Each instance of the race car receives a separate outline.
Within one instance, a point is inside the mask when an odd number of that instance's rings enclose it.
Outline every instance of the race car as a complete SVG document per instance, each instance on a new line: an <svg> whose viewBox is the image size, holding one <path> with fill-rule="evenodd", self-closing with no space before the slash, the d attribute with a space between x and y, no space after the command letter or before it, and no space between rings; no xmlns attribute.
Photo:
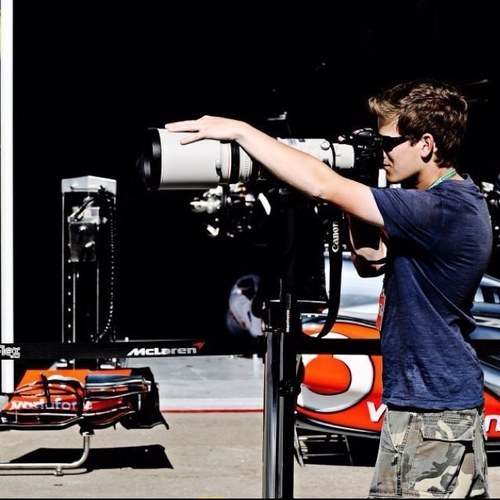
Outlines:
<svg viewBox="0 0 500 500"><path fill-rule="evenodd" d="M351 463L365 463L374 460L386 407L381 403L382 383L382 360L379 354L308 354L302 356L304 371L301 387L296 406L296 419L298 459L301 463L327 457L347 456ZM478 353L484 374L485 418L485 430L487 438L487 449L500 449L500 280L492 276L485 275L476 293L473 310L478 328L470 335L472 339L498 340L499 349L491 353ZM334 326L324 338L349 339L379 339L379 333L375 326L379 283L370 283L368 287L364 285L364 280L353 275L348 261L344 261L346 281L340 309ZM322 330L326 315L317 315L303 319L303 332L315 337Z"/></svg>

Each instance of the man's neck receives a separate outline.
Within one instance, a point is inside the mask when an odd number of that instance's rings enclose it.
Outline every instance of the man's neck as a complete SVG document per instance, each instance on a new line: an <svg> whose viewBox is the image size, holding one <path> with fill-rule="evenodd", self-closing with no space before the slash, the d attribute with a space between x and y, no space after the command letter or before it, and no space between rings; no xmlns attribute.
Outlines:
<svg viewBox="0 0 500 500"><path fill-rule="evenodd" d="M430 170L432 171L421 172L403 182L401 186L408 188L414 188L422 190L428 190L446 180L451 179L462 179L453 167L449 166L447 167L440 167Z"/></svg>

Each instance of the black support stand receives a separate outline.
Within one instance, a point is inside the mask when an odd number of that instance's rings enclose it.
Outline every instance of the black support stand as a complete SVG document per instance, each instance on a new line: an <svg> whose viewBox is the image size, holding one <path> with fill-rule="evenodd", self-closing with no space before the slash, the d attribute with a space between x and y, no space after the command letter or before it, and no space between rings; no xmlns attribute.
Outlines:
<svg viewBox="0 0 500 500"><path fill-rule="evenodd" d="M280 286L280 308L278 316L278 328L272 320L267 335L267 347L265 361L263 467L263 498L293 498L295 447L295 409L299 383L297 375L301 352L301 348L306 336L302 331L301 312L300 302L297 297L298 280L297 276L298 262L299 230L298 203L293 193L287 192L285 200L285 223L283 261L284 264ZM329 330L336 320L340 297L340 277L342 264L341 211L330 207L328 221L330 268L330 285L329 314L324 328Z"/></svg>
<svg viewBox="0 0 500 500"><path fill-rule="evenodd" d="M285 214L286 228L286 236L284 256L284 269L280 289L280 309L278 317L279 328L271 327L267 333L267 348L265 360L263 468L263 498L293 498L294 468L294 438L297 359L295 340L301 332L301 321L296 292L296 246L297 242L296 211L293 201L289 199Z"/></svg>

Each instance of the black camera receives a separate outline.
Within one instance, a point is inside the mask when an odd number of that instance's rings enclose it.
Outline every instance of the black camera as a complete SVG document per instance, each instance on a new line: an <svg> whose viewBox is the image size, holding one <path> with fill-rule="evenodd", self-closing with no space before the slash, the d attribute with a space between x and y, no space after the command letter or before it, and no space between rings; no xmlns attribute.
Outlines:
<svg viewBox="0 0 500 500"><path fill-rule="evenodd" d="M192 211L204 217L208 235L212 237L224 236L231 238L250 236L254 238L266 224L272 212L276 212L282 201L286 190L264 167L253 160L237 143L206 139L185 145L179 144L185 133L172 133L165 129L149 128L145 132L143 151L139 164L143 181L149 191L172 190L203 190L202 195L196 194L190 202ZM382 151L380 135L370 128L363 128L339 137L339 142L320 139L277 138L282 142L316 157L344 176L372 186L381 186L380 173L385 174L382 168Z"/></svg>
<svg viewBox="0 0 500 500"><path fill-rule="evenodd" d="M281 267L285 261L282 254L289 236L284 231L291 223L295 228L291 233L300 235L293 247L296 256L302 263L296 275L296 285L300 289L302 302L323 307L326 300L327 260L330 276L328 290L337 289L337 284L333 277L338 275L339 259L330 257L335 246L338 256L345 247L342 241L347 241L343 214L324 203L304 197L275 178L265 167L254 160L236 142L205 139L184 145L179 142L187 133L172 133L165 129L147 128L140 165L143 179L149 191L174 190L201 190L202 194L195 192L190 202L192 211L199 214L209 237L224 237L243 247L236 246L235 255L239 255L243 248L252 247L260 256L263 251L266 257L258 261L265 263L268 288L266 296L279 297L279 280L269 280ZM342 175L372 186L381 186L380 173L385 173L382 167L383 152L380 135L370 128L364 128L342 136L337 143L321 138L317 139L277 138L281 142L314 156Z"/></svg>

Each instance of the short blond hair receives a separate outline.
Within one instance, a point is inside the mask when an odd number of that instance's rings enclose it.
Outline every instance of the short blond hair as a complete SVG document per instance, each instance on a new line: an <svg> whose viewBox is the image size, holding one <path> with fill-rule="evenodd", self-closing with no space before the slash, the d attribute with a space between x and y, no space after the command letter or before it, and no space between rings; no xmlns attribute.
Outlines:
<svg viewBox="0 0 500 500"><path fill-rule="evenodd" d="M463 94L457 89L451 85L437 80L423 79L399 84L384 91L380 94L369 98L368 103L370 111L380 119L387 121L396 121L399 133L416 141L425 133L431 133L438 147L436 152L437 164L444 166L451 165L456 162L466 129L468 110L468 104Z"/></svg>

